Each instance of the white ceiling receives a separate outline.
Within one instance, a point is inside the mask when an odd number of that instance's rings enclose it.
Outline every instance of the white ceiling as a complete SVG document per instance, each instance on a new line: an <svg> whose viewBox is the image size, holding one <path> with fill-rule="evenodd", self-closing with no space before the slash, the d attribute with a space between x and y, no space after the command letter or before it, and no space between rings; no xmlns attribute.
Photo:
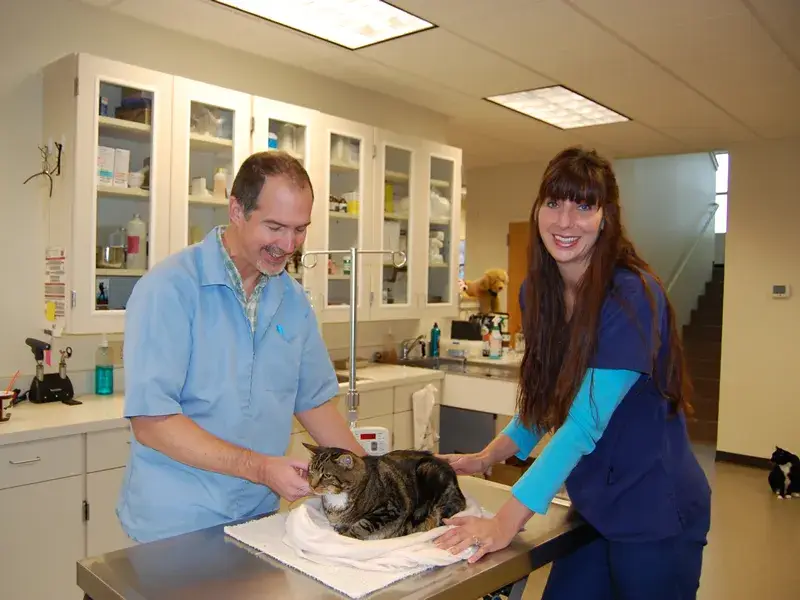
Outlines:
<svg viewBox="0 0 800 600"><path fill-rule="evenodd" d="M436 24L438 28L353 52L221 7L206 0L84 0L145 20L277 60L437 111L450 118L448 142L463 148L466 167L546 159L567 144L584 143L617 157L724 149L730 142L800 135L800 0L392 0L396 5ZM562 131L487 102L482 97L560 83L630 117L632 122Z"/></svg>

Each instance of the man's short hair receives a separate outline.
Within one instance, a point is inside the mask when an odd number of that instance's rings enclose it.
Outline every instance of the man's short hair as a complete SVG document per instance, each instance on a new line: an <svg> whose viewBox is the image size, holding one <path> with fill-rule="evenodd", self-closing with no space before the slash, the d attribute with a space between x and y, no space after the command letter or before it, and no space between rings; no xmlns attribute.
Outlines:
<svg viewBox="0 0 800 600"><path fill-rule="evenodd" d="M237 173L232 186L231 193L243 208L246 219L257 206L259 196L267 177L284 176L300 189L307 187L311 190L313 200L313 187L309 175L301 162L288 153L277 151L252 153L242 164Z"/></svg>

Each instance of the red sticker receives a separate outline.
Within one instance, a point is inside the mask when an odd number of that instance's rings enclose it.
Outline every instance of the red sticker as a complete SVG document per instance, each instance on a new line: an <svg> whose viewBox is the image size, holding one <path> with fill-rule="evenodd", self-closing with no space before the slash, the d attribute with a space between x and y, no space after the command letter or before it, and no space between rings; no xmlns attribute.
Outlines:
<svg viewBox="0 0 800 600"><path fill-rule="evenodd" d="M140 236L127 236L127 252L130 253L135 254L139 253L140 241Z"/></svg>
<svg viewBox="0 0 800 600"><path fill-rule="evenodd" d="M49 349L44 351L45 364L48 366L51 366L51 349L50 351Z"/></svg>

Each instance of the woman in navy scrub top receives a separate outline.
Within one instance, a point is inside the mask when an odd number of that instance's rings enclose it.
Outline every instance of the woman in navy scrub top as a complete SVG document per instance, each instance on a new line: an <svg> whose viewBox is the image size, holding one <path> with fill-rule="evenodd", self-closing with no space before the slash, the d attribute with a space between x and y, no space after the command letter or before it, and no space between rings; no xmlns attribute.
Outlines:
<svg viewBox="0 0 800 600"><path fill-rule="evenodd" d="M617 181L609 163L592 151L572 147L559 153L547 167L530 218L529 269L521 299L525 340L516 416L497 438L478 454L444 455L461 475L481 472L513 455L525 460L546 431L555 433L542 452L511 490L511 497L492 519L457 518L447 522L455 526L436 540L439 546L458 553L474 544L479 548L469 561L505 547L535 513L544 514L561 485L565 484L574 509L600 534L598 539L553 564L543 598L549 600L581 599L694 600L701 572L702 555L710 525L710 487L691 449L686 427L690 387L673 310L662 284L632 246L623 229Z"/></svg>

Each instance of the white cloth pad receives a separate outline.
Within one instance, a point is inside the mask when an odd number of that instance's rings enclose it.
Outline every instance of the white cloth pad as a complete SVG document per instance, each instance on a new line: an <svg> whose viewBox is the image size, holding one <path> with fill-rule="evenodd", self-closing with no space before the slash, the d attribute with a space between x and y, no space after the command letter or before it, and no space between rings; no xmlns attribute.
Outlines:
<svg viewBox="0 0 800 600"><path fill-rule="evenodd" d="M451 555L449 551L436 548L433 541L451 527L443 526L430 531L387 540L362 541L343 536L335 532L322 511L320 498L310 498L287 514L279 513L264 518L225 528L225 533L245 544L259 550L285 564L352 598L359 598L390 584L427 569L452 564L470 557L477 550L472 546L459 555ZM467 508L456 516L493 516L481 508L472 498L467 497Z"/></svg>

